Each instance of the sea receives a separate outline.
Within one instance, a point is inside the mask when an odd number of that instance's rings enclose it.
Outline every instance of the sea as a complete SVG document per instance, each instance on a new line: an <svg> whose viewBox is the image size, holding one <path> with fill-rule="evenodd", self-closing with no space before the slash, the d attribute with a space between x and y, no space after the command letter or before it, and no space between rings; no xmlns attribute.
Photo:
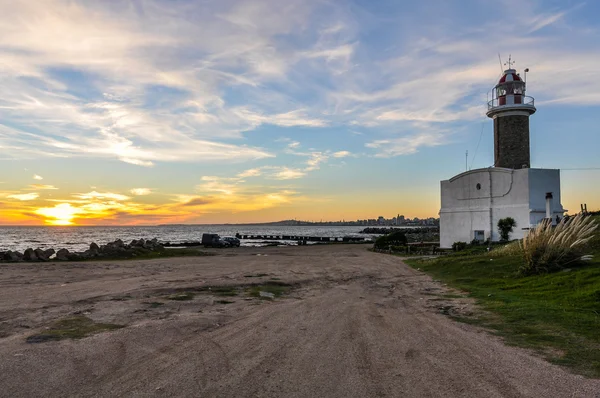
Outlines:
<svg viewBox="0 0 600 398"><path fill-rule="evenodd" d="M194 241L201 241L202 233L216 233L222 236L235 236L235 233L257 235L297 235L304 236L337 237L351 236L360 237L374 237L378 235L359 234L366 227L358 226L277 226L255 225L165 225L163 226L17 226L12 227L6 226L0 227L0 251L12 250L23 251L29 248L53 249L58 250L64 247L70 251L82 251L88 249L90 244L94 242L100 245L120 239L127 243L134 239L149 239L156 238L161 242L179 243ZM241 240L241 246L261 246L266 244L261 240ZM285 244L294 244L297 242L281 242Z"/></svg>

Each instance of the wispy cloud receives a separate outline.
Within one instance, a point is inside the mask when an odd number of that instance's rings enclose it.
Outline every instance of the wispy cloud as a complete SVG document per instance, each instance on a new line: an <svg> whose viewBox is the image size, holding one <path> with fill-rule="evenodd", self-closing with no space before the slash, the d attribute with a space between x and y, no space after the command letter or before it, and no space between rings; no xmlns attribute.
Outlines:
<svg viewBox="0 0 600 398"><path fill-rule="evenodd" d="M31 184L30 187L30 189L39 190L54 190L58 189L58 188L52 185L42 184Z"/></svg>
<svg viewBox="0 0 600 398"><path fill-rule="evenodd" d="M93 191L91 192L82 194L78 194L72 195L76 198L87 200L92 199L109 199L118 201L122 201L130 199L130 197L121 194L108 192L99 192Z"/></svg>
<svg viewBox="0 0 600 398"><path fill-rule="evenodd" d="M40 176L36 174L36 175L33 176L33 179L37 180L41 180L44 178Z"/></svg>
<svg viewBox="0 0 600 398"><path fill-rule="evenodd" d="M300 178L306 175L306 171L298 169L293 169L285 167L284 167L275 172L272 176L274 179L281 180L287 180Z"/></svg>
<svg viewBox="0 0 600 398"><path fill-rule="evenodd" d="M37 193L29 193L25 194L16 194L8 195L8 198L17 199L15 200L24 201L29 201L37 199L39 196L39 194Z"/></svg>
<svg viewBox="0 0 600 398"><path fill-rule="evenodd" d="M130 193L136 196L144 196L149 195L152 193L152 189L148 188L134 188L130 190Z"/></svg>

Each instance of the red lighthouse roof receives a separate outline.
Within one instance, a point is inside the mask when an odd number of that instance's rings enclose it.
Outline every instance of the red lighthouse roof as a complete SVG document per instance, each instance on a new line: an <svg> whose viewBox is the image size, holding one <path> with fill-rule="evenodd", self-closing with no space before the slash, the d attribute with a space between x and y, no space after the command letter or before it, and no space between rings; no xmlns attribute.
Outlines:
<svg viewBox="0 0 600 398"><path fill-rule="evenodd" d="M521 81L520 77L514 69L508 69L504 71L504 73L500 79L498 84L501 84L507 82L517 81Z"/></svg>

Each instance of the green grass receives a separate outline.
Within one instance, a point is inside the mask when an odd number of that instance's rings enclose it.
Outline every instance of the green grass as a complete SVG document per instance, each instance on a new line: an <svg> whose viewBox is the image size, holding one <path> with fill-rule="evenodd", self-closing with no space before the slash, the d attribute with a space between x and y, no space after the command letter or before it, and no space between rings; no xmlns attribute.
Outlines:
<svg viewBox="0 0 600 398"><path fill-rule="evenodd" d="M92 319L82 316L75 317L58 320L42 333L30 336L25 340L29 343L39 343L49 341L60 340L69 338L72 339L80 339L90 335L105 331L116 330L125 326L121 325L104 323L95 323Z"/></svg>
<svg viewBox="0 0 600 398"><path fill-rule="evenodd" d="M484 315L476 320L461 320L491 328L509 344L536 349L554 363L568 366L587 376L600 377L600 238L598 234L590 244L594 260L585 267L539 276L519 277L517 271L522 260L521 256L494 257L487 253L457 253L433 260L406 260L408 264L425 272L455 288L468 292L491 315Z"/></svg>
<svg viewBox="0 0 600 398"><path fill-rule="evenodd" d="M213 286L209 287L204 287L198 290L204 293L207 293L218 296L231 297L238 295L238 287L234 286Z"/></svg>
<svg viewBox="0 0 600 398"><path fill-rule="evenodd" d="M170 300L181 301L188 301L193 299L194 297L194 293L190 292L180 292L182 293L178 293L167 296L166 298Z"/></svg>
<svg viewBox="0 0 600 398"><path fill-rule="evenodd" d="M268 283L250 286L246 291L248 295L259 298L264 299L268 299L270 298L260 296L260 291L264 292L271 293L277 298L287 293L291 289L291 285L281 282L273 281L268 282Z"/></svg>
<svg viewBox="0 0 600 398"><path fill-rule="evenodd" d="M252 274L244 275L245 278L252 278L265 277L269 275L270 274L263 273L259 273L257 274Z"/></svg>

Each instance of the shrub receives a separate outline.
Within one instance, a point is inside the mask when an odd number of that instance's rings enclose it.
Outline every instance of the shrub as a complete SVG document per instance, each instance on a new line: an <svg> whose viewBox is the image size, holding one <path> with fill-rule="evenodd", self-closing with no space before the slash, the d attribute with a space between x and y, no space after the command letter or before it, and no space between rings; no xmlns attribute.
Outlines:
<svg viewBox="0 0 600 398"><path fill-rule="evenodd" d="M467 245L467 243L466 242L458 241L459 242L454 242L452 246L453 251L461 251L466 249Z"/></svg>
<svg viewBox="0 0 600 398"><path fill-rule="evenodd" d="M499 220L497 225L501 238L501 240L505 242L509 240L510 233L513 232L513 228L517 226L517 224L515 220L511 217L507 217Z"/></svg>
<svg viewBox="0 0 600 398"><path fill-rule="evenodd" d="M520 273L524 275L540 274L559 270L570 264L590 260L592 256L584 256L588 242L593 238L597 225L593 218L582 215L578 215L568 219L563 218L556 227L552 226L551 222L547 221L542 222L520 241L520 246L524 259L524 263L520 269Z"/></svg>
<svg viewBox="0 0 600 398"><path fill-rule="evenodd" d="M404 232L400 231L395 231L389 234L384 235L376 239L374 246L377 249L387 249L391 246L405 246L407 243L407 238Z"/></svg>

